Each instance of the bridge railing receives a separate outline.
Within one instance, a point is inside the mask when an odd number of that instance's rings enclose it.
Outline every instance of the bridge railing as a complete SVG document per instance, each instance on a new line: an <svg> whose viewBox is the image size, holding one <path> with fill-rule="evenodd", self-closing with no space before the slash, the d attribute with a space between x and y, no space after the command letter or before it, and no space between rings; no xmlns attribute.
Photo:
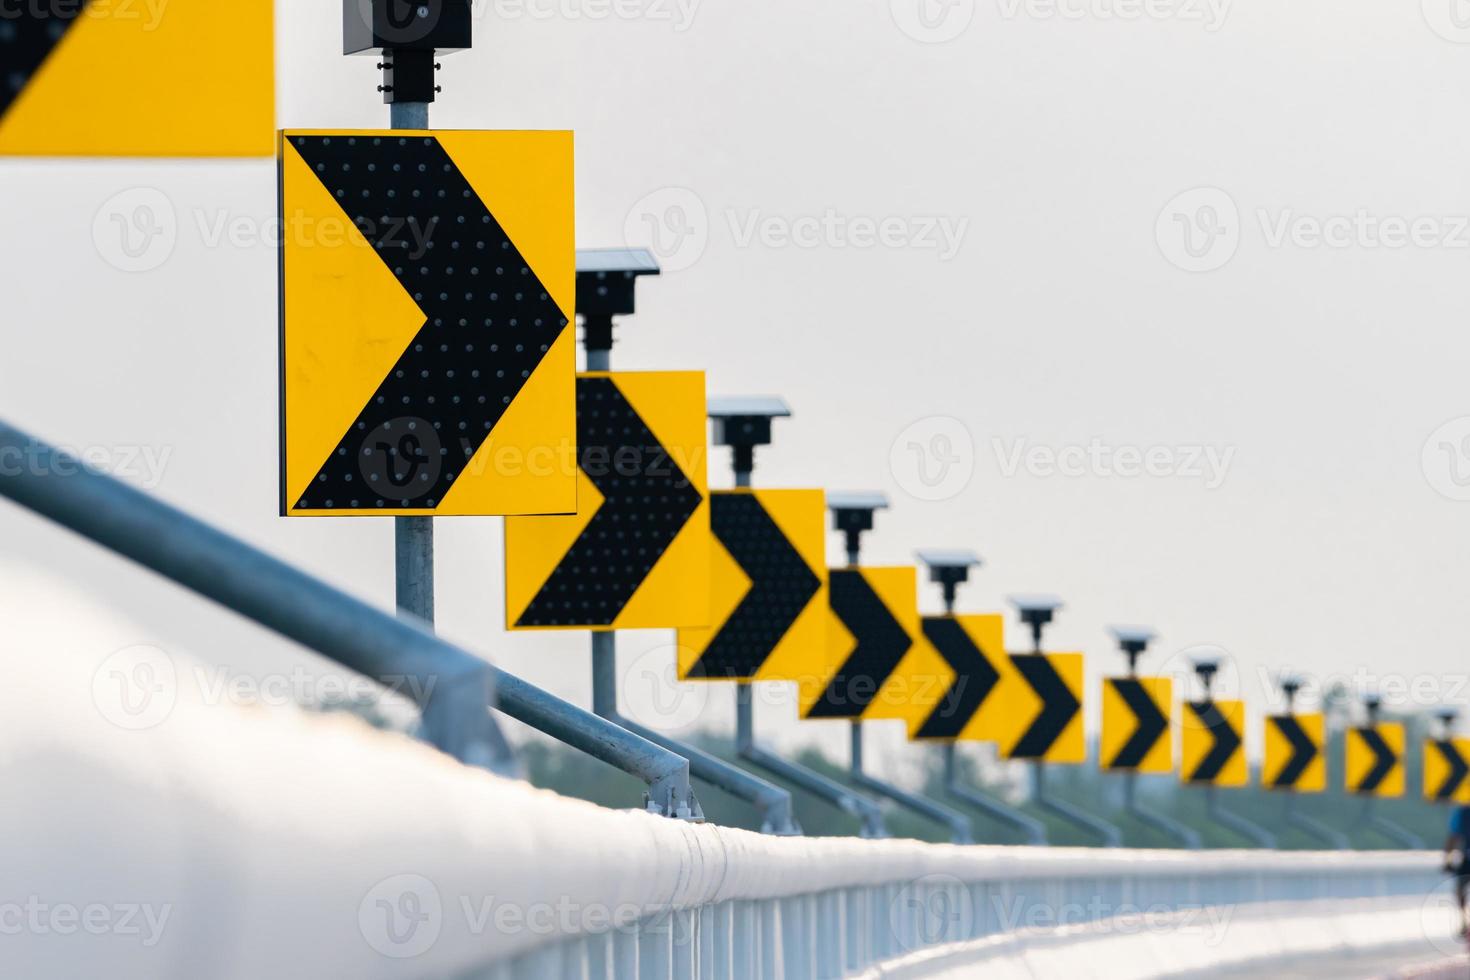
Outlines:
<svg viewBox="0 0 1470 980"><path fill-rule="evenodd" d="M931 845L912 841L778 837L598 807L457 763L431 747L346 716L259 709L210 700L206 692L182 683L169 717L147 730L121 731L93 703L93 665L78 658L37 657L18 661L0 692L0 712L22 737L6 745L4 767L9 807L0 808L0 837L7 851L7 891L0 899L7 972L19 976L107 976L118 979L285 977L687 980L834 977L978 938L1055 931L1094 921L1140 922L1152 941L1179 927L1203 933L1189 942L1221 941L1222 916L1276 904L1395 898L1411 913L1440 889L1437 856L1422 852L1194 852ZM51 913L70 903L73 909L142 907L130 924L157 923L157 935L115 932L58 942ZM14 933L16 921L43 926Z"/></svg>
<svg viewBox="0 0 1470 980"><path fill-rule="evenodd" d="M100 935L63 942L46 930L5 935L7 970L18 976L95 976L118 979L287 977L686 980L838 977L911 954L973 939L1130 918L1157 934L1179 926L1203 931L1203 943L1219 939L1220 913L1265 903L1398 897L1415 909L1438 885L1436 856L1425 853L1188 852L932 845L911 841L778 837L597 807L454 762L433 748L344 716L261 710L214 702L184 684L167 720L145 731L119 732L92 704L91 663L36 657L0 690L0 710L15 728L35 735L6 746L6 795L25 804L0 808L0 832L8 857L0 925L14 924L6 904L32 895L42 907L142 904L135 923L159 922L158 936Z"/></svg>

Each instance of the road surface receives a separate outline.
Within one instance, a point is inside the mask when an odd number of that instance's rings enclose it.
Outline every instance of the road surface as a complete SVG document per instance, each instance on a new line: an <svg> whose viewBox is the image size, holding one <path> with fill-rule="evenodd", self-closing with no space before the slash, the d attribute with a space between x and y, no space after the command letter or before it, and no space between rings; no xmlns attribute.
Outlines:
<svg viewBox="0 0 1470 980"><path fill-rule="evenodd" d="M1294 961L1264 970L1259 967L1215 972L1211 975L1218 980L1242 980L1268 975L1274 980L1470 980L1470 958L1465 955L1451 956L1443 954L1427 955L1421 946L1372 956L1328 956Z"/></svg>

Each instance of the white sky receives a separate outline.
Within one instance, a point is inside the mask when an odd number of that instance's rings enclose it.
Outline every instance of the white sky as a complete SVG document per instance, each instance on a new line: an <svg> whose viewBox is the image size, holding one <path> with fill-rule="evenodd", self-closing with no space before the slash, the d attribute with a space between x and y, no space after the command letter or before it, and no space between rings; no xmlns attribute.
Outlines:
<svg viewBox="0 0 1470 980"><path fill-rule="evenodd" d="M1140 621L1158 628L1165 651L1216 643L1234 659L1244 695L1260 712L1275 668L1417 687L1419 706L1465 698L1469 504L1448 498L1468 421L1425 444L1441 425L1470 415L1470 338L1463 329L1470 197L1464 138L1470 55L1444 5L1335 0L1152 1L1141 18L1126 1L1066 0L1057 16L1043 0L958 0L938 29L972 21L948 43L924 43L901 30L888 2L749 0L624 0L640 17L593 18L594 3L482 4L475 50L446 57L434 125L464 128L569 128L577 131L578 242L607 246L681 204L695 234L670 259L686 267L641 287L640 314L621 331L616 367L708 369L711 394L781 393L796 410L758 461L761 484L887 489L895 502L867 544L873 562L905 562L915 547L974 547L988 559L962 604L986 612L1011 592L1056 591L1068 601L1048 645L1086 651L1094 679L1121 666L1104 625ZM0 167L6 356L0 363L0 417L72 447L142 447L166 457L159 494L386 607L392 599L392 531L387 520L286 521L276 517L276 258L268 244L208 244L220 217L255 228L274 214L273 163L5 161ZM45 566L81 616L112 610L82 650L53 638L54 604L6 609L10 655L103 658L139 642L253 674L285 669L301 652L6 505L0 574L13 579ZM499 519L439 522L440 630L556 693L586 703L586 637L504 635ZM338 4L325 0L280 5L281 123L286 126L384 126L372 59L340 57ZM1096 441L1107 448L1206 447L1231 456L1220 487L1199 476L1061 476L1004 466L1016 445L1056 452ZM120 192L161 191L179 219L178 245L158 269L127 273L109 264L93 239L94 220ZM891 219L923 243L929 223L964 231L952 256L924 247L855 247L849 235L812 248L743 236L752 219L778 231L830 213L845 223ZM960 420L949 445L973 463L973 480L946 500L916 500L889 451L912 424L927 444L937 416ZM1187 273L1169 260L1175 196L1200 186L1223 190L1232 259L1213 271ZM1363 212L1340 248L1310 244L1312 224ZM1389 248L1393 223L1416 220L1421 243ZM631 654L667 643L657 632L626 637ZM709 723L728 725L730 697L715 693ZM814 730L771 723L771 737L799 741ZM729 482L722 452L711 478Z"/></svg>

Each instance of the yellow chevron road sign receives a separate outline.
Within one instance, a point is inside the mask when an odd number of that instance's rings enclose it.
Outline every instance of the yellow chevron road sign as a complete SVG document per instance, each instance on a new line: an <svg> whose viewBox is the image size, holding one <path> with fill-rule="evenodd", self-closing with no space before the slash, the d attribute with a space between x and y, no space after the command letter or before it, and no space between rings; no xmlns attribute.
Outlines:
<svg viewBox="0 0 1470 980"><path fill-rule="evenodd" d="M1327 782L1325 750L1325 716L1319 713L1270 716L1266 718L1262 783L1265 788L1287 790L1302 793L1320 793L1325 791Z"/></svg>
<svg viewBox="0 0 1470 980"><path fill-rule="evenodd" d="M1045 654L1011 654L1010 659L1019 679L999 725L998 747L1002 758L1025 759L1055 763L1078 764L1086 762L1086 744L1083 726L1084 658L1082 653L1049 653Z"/></svg>
<svg viewBox="0 0 1470 980"><path fill-rule="evenodd" d="M921 636L917 603L917 570L911 566L833 569L829 573L829 606L826 653L816 672L804 673L798 681L802 717L810 720L833 719L862 720L903 720L912 731L934 710L953 681L953 671Z"/></svg>
<svg viewBox="0 0 1470 980"><path fill-rule="evenodd" d="M1173 698L1173 683L1170 677L1105 678L1103 685L1103 717L1100 749L1102 768L1110 770L1129 771L1152 774L1173 772L1173 742L1170 729Z"/></svg>
<svg viewBox="0 0 1470 980"><path fill-rule="evenodd" d="M587 373L577 377L577 513L561 516L507 518L505 534L507 619L510 629L631 629L710 625L711 532L706 470L705 378L702 372Z"/></svg>
<svg viewBox="0 0 1470 980"><path fill-rule="evenodd" d="M5 0L0 3L0 155L87 156L271 156L275 124L274 89L273 0Z"/></svg>
<svg viewBox="0 0 1470 980"><path fill-rule="evenodd" d="M813 652L824 650L829 612L825 544L826 498L822 490L741 490L713 492L710 499L712 546L710 627L685 627L678 631L678 665L680 677L687 680L798 680L813 667Z"/></svg>
<svg viewBox="0 0 1470 980"><path fill-rule="evenodd" d="M938 704L911 734L914 739L941 741L995 741L1004 736L1008 703L1025 685L1004 649L1004 616L996 614L981 615L952 615L924 617L921 623L922 636L949 666L955 677Z"/></svg>
<svg viewBox="0 0 1470 980"><path fill-rule="evenodd" d="M571 514L577 510L574 308L575 257L571 134L558 132L288 131L281 139L281 512L287 516Z"/></svg>
<svg viewBox="0 0 1470 980"><path fill-rule="evenodd" d="M1448 739L1426 739L1424 744L1423 767L1423 792L1425 799L1434 802L1452 802L1460 804L1470 804L1470 739L1464 738Z"/></svg>
<svg viewBox="0 0 1470 980"><path fill-rule="evenodd" d="M1383 722L1372 726L1348 729L1346 735L1345 768L1345 785L1349 793L1380 798L1396 798L1405 795L1406 781L1403 761L1406 742L1405 728L1402 723Z"/></svg>
<svg viewBox="0 0 1470 980"><path fill-rule="evenodd" d="M1249 776L1244 747L1246 704L1239 700L1184 702L1185 722L1181 727L1181 777L1185 783L1231 787L1247 786Z"/></svg>

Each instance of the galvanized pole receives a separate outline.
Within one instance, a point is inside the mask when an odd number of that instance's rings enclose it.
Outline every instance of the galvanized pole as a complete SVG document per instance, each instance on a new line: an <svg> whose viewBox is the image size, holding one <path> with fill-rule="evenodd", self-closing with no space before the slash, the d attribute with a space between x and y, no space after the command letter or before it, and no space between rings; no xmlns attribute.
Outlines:
<svg viewBox="0 0 1470 980"><path fill-rule="evenodd" d="M1287 789L1283 810L1283 816L1286 823L1336 850L1351 850L1351 842L1347 835L1297 810L1298 794L1294 789ZM1300 681L1290 677L1281 679L1280 684L1286 700L1286 715L1294 716L1295 700L1302 686Z"/></svg>
<svg viewBox="0 0 1470 980"><path fill-rule="evenodd" d="M400 611L417 617L432 628L435 620L434 599L434 530L432 517L395 517L395 549L396 605ZM428 102L395 102L390 104L390 125L392 129L424 130L428 128Z"/></svg>
<svg viewBox="0 0 1470 980"><path fill-rule="evenodd" d="M1358 822L1358 826L1368 826L1408 849L1422 849L1426 846L1422 838L1396 823L1376 813L1376 799L1370 795L1366 800ZM1364 704L1367 715L1369 728L1377 725L1381 709L1381 698L1376 695L1364 696Z"/></svg>
<svg viewBox="0 0 1470 980"><path fill-rule="evenodd" d="M432 517L401 517L394 517L395 543L395 581L396 605L399 611L416 617L432 628L435 620L434 597L434 530ZM390 129L424 130L428 128L429 102L395 102L390 102Z"/></svg>
<svg viewBox="0 0 1470 980"><path fill-rule="evenodd" d="M949 827L954 844L969 844L974 842L971 820L958 810L907 791L867 774L864 769L862 720L855 719L850 722L850 761L849 778L860 788L879 795L932 821ZM860 565L861 532L872 527L872 514L879 506L876 495L869 502L845 501L835 495L829 495L829 505L836 516L839 529L845 534L849 570L858 570ZM843 526L844 512L856 518L856 522Z"/></svg>
<svg viewBox="0 0 1470 980"><path fill-rule="evenodd" d="M622 715L618 705L618 679L615 630L592 632L591 649L594 713L647 740L676 753L689 761L691 775L755 806L762 814L762 832L788 836L800 835L801 831L795 820L791 792L726 762L710 753L646 727ZM611 370L611 352L613 337L611 314L584 313L584 347L588 372L607 372ZM656 270L651 256L643 255L642 260ZM696 801L693 817L704 820ZM631 313L631 294L625 309ZM579 253L579 258L595 253Z"/></svg>
<svg viewBox="0 0 1470 980"><path fill-rule="evenodd" d="M1176 840L1186 849L1197 850L1202 846L1201 838L1195 830L1138 802L1136 796L1136 785L1138 773L1130 770L1124 774L1124 790L1125 810L1142 824ZM1137 661L1154 637L1152 630L1136 627L1114 627L1112 631L1128 659L1128 678L1137 678ZM1171 737L1172 733L1166 730L1165 737Z"/></svg>
<svg viewBox="0 0 1470 980"><path fill-rule="evenodd" d="M881 809L875 802L854 792L848 787L815 771L784 759L760 746L755 738L754 691L751 683L739 680L736 684L736 749L742 760L819 798L860 821L860 836L867 838L884 838L888 836ZM734 483L737 488L750 489L753 485L755 446L767 444L771 419L790 416L790 409L778 399L729 399L711 401L709 413L716 423L716 441L731 448Z"/></svg>
<svg viewBox="0 0 1470 980"><path fill-rule="evenodd" d="M1047 843L1046 827L1042 822L1019 810L994 799L961 781L958 762L958 739L949 739L941 745L944 770L944 786L948 794L982 813L991 820L1009 827L1023 835L1027 844L1044 847ZM958 586L968 580L969 570L981 564L979 556L970 552L920 551L917 556L930 568L931 580L941 585L946 615L955 616Z"/></svg>
<svg viewBox="0 0 1470 980"><path fill-rule="evenodd" d="M1278 846L1276 837L1264 828L1224 807L1218 799L1218 786L1211 784L1205 787L1207 814L1211 820L1242 836L1252 840L1260 847L1266 849L1274 849ZM1212 659L1201 658L1195 661L1195 670L1201 680L1204 692L1204 703L1213 703L1213 684L1218 668L1218 662Z"/></svg>
<svg viewBox="0 0 1470 980"><path fill-rule="evenodd" d="M1050 798L1046 790L1044 760L1035 759L1032 766L1033 782L1033 802L1038 808L1095 836L1104 847L1122 847L1122 832L1120 828L1064 801ZM1011 601L1017 607L1022 619L1030 627L1033 655L1043 655L1042 637L1044 628L1052 619L1055 611L1061 607L1061 601L1052 597L1012 597Z"/></svg>

